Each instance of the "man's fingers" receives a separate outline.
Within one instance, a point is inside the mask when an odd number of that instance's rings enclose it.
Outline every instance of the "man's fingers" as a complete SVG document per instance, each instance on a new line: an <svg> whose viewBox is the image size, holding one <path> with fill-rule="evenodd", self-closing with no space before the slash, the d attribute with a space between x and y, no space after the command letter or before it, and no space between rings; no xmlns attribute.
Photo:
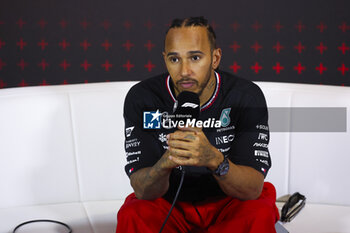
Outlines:
<svg viewBox="0 0 350 233"><path fill-rule="evenodd" d="M168 150L169 150L171 156L173 156L187 158L187 159L191 157L192 156L190 152L190 151L182 149L176 148L174 148L170 146Z"/></svg>
<svg viewBox="0 0 350 233"><path fill-rule="evenodd" d="M182 131L198 132L202 131L202 128L192 127L180 127L179 125L178 129Z"/></svg>
<svg viewBox="0 0 350 233"><path fill-rule="evenodd" d="M196 140L196 134L194 132L184 131L175 131L174 133L168 134L167 139L170 140L175 140L190 141L188 142Z"/></svg>
<svg viewBox="0 0 350 233"><path fill-rule="evenodd" d="M175 163L179 165L186 166L191 166L195 165L195 161L193 159L183 158L184 157L169 156L169 159L173 161Z"/></svg>
<svg viewBox="0 0 350 233"><path fill-rule="evenodd" d="M173 148L186 150L190 150L192 146L188 141L178 140L168 140L167 144L168 144L170 148Z"/></svg>

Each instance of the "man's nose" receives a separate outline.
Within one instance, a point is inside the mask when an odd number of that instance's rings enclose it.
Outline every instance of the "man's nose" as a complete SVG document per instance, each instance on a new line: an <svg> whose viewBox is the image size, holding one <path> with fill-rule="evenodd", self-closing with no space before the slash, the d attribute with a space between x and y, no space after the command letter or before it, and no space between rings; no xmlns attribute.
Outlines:
<svg viewBox="0 0 350 233"><path fill-rule="evenodd" d="M181 76L184 77L190 76L191 72L191 68L187 61L185 61L182 63L181 70Z"/></svg>

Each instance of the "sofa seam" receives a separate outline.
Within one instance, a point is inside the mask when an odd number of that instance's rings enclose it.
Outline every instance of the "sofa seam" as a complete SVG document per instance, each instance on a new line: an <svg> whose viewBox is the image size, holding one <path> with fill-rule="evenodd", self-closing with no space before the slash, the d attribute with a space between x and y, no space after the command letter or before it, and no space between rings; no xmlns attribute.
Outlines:
<svg viewBox="0 0 350 233"><path fill-rule="evenodd" d="M84 209L84 211L87 217L91 228L93 233L96 233L94 228L90 217L86 208L86 206L84 202L81 202L82 205Z"/></svg>
<svg viewBox="0 0 350 233"><path fill-rule="evenodd" d="M75 126L74 122L72 106L71 97L70 93L67 93L68 95L69 108L71 125L72 126L71 130L72 134L73 146L75 163L77 180L79 196L79 201L82 202L81 186L80 181L79 168L78 164L77 151Z"/></svg>

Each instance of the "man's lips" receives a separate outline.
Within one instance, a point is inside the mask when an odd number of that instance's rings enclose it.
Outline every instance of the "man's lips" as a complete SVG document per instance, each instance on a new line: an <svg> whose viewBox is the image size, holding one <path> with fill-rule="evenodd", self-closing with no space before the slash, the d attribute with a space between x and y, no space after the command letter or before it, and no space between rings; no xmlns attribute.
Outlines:
<svg viewBox="0 0 350 233"><path fill-rule="evenodd" d="M194 86L195 84L195 82L189 81L185 81L177 83L183 88L186 89L188 89Z"/></svg>

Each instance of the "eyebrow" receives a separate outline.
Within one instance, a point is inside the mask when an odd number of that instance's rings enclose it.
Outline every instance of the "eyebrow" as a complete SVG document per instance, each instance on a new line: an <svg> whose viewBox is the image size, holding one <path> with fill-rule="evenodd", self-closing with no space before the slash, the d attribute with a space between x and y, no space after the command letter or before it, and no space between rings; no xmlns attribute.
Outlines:
<svg viewBox="0 0 350 233"><path fill-rule="evenodd" d="M195 54L205 54L203 52L199 50L194 50L196 51L190 51L186 53L191 55ZM167 55L167 57L174 55L178 55L178 53L176 52L169 52Z"/></svg>

